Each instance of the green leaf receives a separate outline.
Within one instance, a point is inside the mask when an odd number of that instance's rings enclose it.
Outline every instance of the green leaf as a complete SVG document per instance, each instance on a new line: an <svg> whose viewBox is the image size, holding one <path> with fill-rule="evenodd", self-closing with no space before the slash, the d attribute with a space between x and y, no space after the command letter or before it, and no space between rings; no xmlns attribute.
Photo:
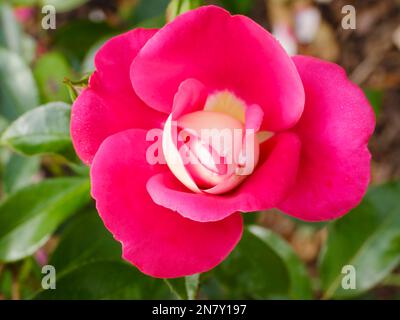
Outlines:
<svg viewBox="0 0 400 320"><path fill-rule="evenodd" d="M310 278L303 263L295 253L289 244L280 237L280 236L269 230L258 226L248 226L249 231L263 241L278 254L283 261L284 261L289 273L290 282L289 295L292 299L311 299L313 298Z"/></svg>
<svg viewBox="0 0 400 320"><path fill-rule="evenodd" d="M90 0L44 0L40 0L42 6L47 5L53 5L58 13L70 11L74 9L78 8L88 2Z"/></svg>
<svg viewBox="0 0 400 320"><path fill-rule="evenodd" d="M4 192L8 194L16 191L34 182L35 177L38 173L40 166L40 157L24 157L17 154L12 154L6 164L3 175L3 184Z"/></svg>
<svg viewBox="0 0 400 320"><path fill-rule="evenodd" d="M184 277L179 278L165 279L166 284L177 299L182 300L192 300L196 299L199 287L200 274L195 274L195 275Z"/></svg>
<svg viewBox="0 0 400 320"><path fill-rule="evenodd" d="M9 49L9 50L19 54L21 53L21 48L22 40L21 29L14 15L13 10L9 4L5 3L0 3L0 46Z"/></svg>
<svg viewBox="0 0 400 320"><path fill-rule="evenodd" d="M71 271L89 263L105 261L112 261L121 262L121 246L112 236L107 230L101 220L96 211L92 210L83 214L79 215L73 219L72 223L66 227L62 234L60 242L50 260L50 264L56 268L59 275Z"/></svg>
<svg viewBox="0 0 400 320"><path fill-rule="evenodd" d="M69 159L75 159L75 155L72 144L69 132L70 114L70 105L60 102L54 102L39 107L24 114L10 125L3 134L1 138L1 142L18 152L28 155L34 155L46 153L53 153L62 155Z"/></svg>
<svg viewBox="0 0 400 320"><path fill-rule="evenodd" d="M322 287L324 291L324 298L335 298L354 297L372 288L387 276L400 262L400 183L394 183L383 186L371 188L359 207L355 209L347 215L331 224L329 230L329 236L321 258L320 269ZM356 273L356 289L343 289L341 284L344 274L340 273L345 265L354 266Z"/></svg>
<svg viewBox="0 0 400 320"><path fill-rule="evenodd" d="M108 261L90 263L83 266L70 272L57 276L56 286L56 290L45 290L38 293L34 298L40 300L55 299L69 299L80 300L87 299L91 300L98 299L166 299L170 298L167 288L161 280L145 276L132 266L122 262ZM97 242L97 239L92 240Z"/></svg>
<svg viewBox="0 0 400 320"><path fill-rule="evenodd" d="M201 6L203 1L199 0L171 0L167 8L166 13L166 18L167 22L171 22L173 20L178 16L184 13L197 8Z"/></svg>
<svg viewBox="0 0 400 320"><path fill-rule="evenodd" d="M164 279L165 282L168 287L177 300L185 300L189 298L187 296L185 279L183 276L182 278L178 278Z"/></svg>
<svg viewBox="0 0 400 320"><path fill-rule="evenodd" d="M142 274L134 267L125 263L121 258L121 246L106 229L96 211L91 210L75 217L62 233L60 242L48 263L55 267L57 279L56 290L41 291L34 298L39 299L161 299L170 298L170 293L162 280L150 278Z"/></svg>
<svg viewBox="0 0 400 320"><path fill-rule="evenodd" d="M13 120L28 110L32 109L38 105L38 94L36 84L32 74L25 62L16 54L10 51L0 48L0 113L8 119Z"/></svg>
<svg viewBox="0 0 400 320"><path fill-rule="evenodd" d="M69 93L63 82L65 77L70 77L72 73L67 61L64 56L57 52L53 52L43 55L36 63L34 69L34 75L37 81L41 98L43 102L56 101L68 101L69 97Z"/></svg>
<svg viewBox="0 0 400 320"><path fill-rule="evenodd" d="M238 245L226 260L207 276L216 277L218 285L216 297L210 296L210 298L239 299L262 299L280 297L287 297L289 293L290 285L289 273L284 261L269 244L249 229L245 228L242 238Z"/></svg>
<svg viewBox="0 0 400 320"><path fill-rule="evenodd" d="M200 282L200 274L196 274L194 275L185 277L185 284L186 288L187 296L189 300L196 300Z"/></svg>
<svg viewBox="0 0 400 320"><path fill-rule="evenodd" d="M0 205L0 261L9 262L16 261L32 254L46 242L50 236L57 228L61 224L70 216L89 203L90 199L89 191L90 185L88 179L74 178L61 178L59 179L50 179L37 184L26 187L9 196Z"/></svg>
<svg viewBox="0 0 400 320"><path fill-rule="evenodd" d="M20 55L28 64L32 63L36 56L37 44L35 38L29 35L25 34L22 36L21 45L22 49L21 50Z"/></svg>
<svg viewBox="0 0 400 320"><path fill-rule="evenodd" d="M5 299L12 299L12 292L13 278L12 273L10 270L6 269L7 270L0 270L0 300Z"/></svg>

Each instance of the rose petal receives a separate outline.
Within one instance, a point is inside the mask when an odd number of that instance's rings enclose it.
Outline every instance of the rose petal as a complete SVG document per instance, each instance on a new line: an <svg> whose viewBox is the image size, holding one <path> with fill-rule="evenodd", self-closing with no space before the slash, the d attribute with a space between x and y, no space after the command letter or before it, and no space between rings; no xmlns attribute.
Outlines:
<svg viewBox="0 0 400 320"><path fill-rule="evenodd" d="M373 132L375 123L373 111L362 91L347 79L344 70L337 65L309 57L297 56L294 60L302 79L306 94L306 101L304 113L300 121L294 130L299 136L302 142L302 151L298 178L293 191L288 198L279 206L283 211L300 219L313 221L333 219L343 215L358 204L366 191L370 178L370 154L367 147L368 140Z"/></svg>
<svg viewBox="0 0 400 320"><path fill-rule="evenodd" d="M131 62L148 39L154 35L157 30L136 29L111 39L100 49L95 58L96 70L90 79L89 88L84 90L75 102L72 108L71 125L71 135L76 152L83 162L90 164L98 148L103 140L110 135L131 128L159 128L165 116L146 106L137 96L132 87L129 76Z"/></svg>
<svg viewBox="0 0 400 320"><path fill-rule="evenodd" d="M151 178L147 184L147 189L155 203L178 212L183 216L196 221L217 221L223 219L237 211L247 212L270 209L274 207L283 200L294 183L296 176L300 151L300 142L296 135L291 133L283 133L275 136L264 144L262 153L266 158L260 160L261 166L251 175L233 192L223 195L195 194L186 188L169 172L156 175Z"/></svg>
<svg viewBox="0 0 400 320"><path fill-rule="evenodd" d="M201 223L192 221L154 203L146 191L145 184L152 175L167 170L165 166L150 166L146 160L146 150L150 144L146 139L146 131L134 129L119 133L108 138L102 143L94 159L91 170L92 194L96 201L97 208L106 226L123 246L123 257L136 266L143 272L151 276L164 278L179 277L207 271L219 264L231 251L240 239L242 231L242 218L238 213L222 221L210 223Z"/></svg>
<svg viewBox="0 0 400 320"><path fill-rule="evenodd" d="M249 105L256 104L262 108L265 114L262 129L273 131L281 130L292 127L300 118L304 104L304 90L298 73L291 59L272 35L249 18L242 16L232 16L226 11L215 6L205 6L180 16L160 30L143 48L132 65L131 78L136 92L147 104L160 111L170 114L174 96L181 82L189 78L195 78L204 84L212 93L218 90L230 90Z"/></svg>
<svg viewBox="0 0 400 320"><path fill-rule="evenodd" d="M264 113L261 107L257 105L251 105L246 108L246 119L245 123L246 125L246 129L252 129L255 131L253 132L258 132L261 126L263 121Z"/></svg>
<svg viewBox="0 0 400 320"><path fill-rule="evenodd" d="M183 115L189 113L202 110L203 109L207 99L207 91L204 85L200 82L195 79L188 79L183 81L179 87L178 91L175 95L174 100L172 114L172 119L176 120Z"/></svg>

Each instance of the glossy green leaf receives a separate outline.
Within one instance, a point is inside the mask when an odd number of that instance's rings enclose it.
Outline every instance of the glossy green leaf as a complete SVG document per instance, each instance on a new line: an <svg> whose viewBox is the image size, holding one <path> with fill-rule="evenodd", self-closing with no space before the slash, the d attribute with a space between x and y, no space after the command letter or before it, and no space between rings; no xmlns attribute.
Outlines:
<svg viewBox="0 0 400 320"><path fill-rule="evenodd" d="M182 278L178 278L164 279L164 280L166 284L175 298L175 299L182 300L186 300L188 299L187 295L185 279L184 277L180 277Z"/></svg>
<svg viewBox="0 0 400 320"><path fill-rule="evenodd" d="M121 257L121 246L106 229L103 223L95 210L90 210L78 216L63 230L60 242L48 263L55 267L57 277L56 290L40 291L35 298L40 299L155 299L170 298L171 296L167 287L162 280L150 278L139 272L135 267L124 262Z"/></svg>
<svg viewBox="0 0 400 320"><path fill-rule="evenodd" d="M342 218L334 222L329 229L329 236L321 258L320 269L321 280L325 298L333 298L352 297L360 294L372 288L387 276L400 262L400 183L394 183L383 186L371 188L362 202L360 206ZM342 282L345 274L341 274L343 267L348 265L354 266L356 273L356 289L342 289Z"/></svg>
<svg viewBox="0 0 400 320"><path fill-rule="evenodd" d="M26 157L16 154L12 154L8 160L5 166L3 174L3 184L4 192L8 194L16 191L28 185L33 183L39 170L40 166L40 157Z"/></svg>
<svg viewBox="0 0 400 320"><path fill-rule="evenodd" d="M170 298L168 290L162 280L148 277L139 272L136 268L126 263L111 261L104 261L100 262L95 262L86 264L81 267L70 272L64 273L57 277L56 286L56 290L45 290L38 293L34 298L37 299L72 299L76 300L89 299L154 299L166 299Z"/></svg>
<svg viewBox="0 0 400 320"><path fill-rule="evenodd" d="M26 34L25 33L22 37L21 42L21 50L20 55L28 64L32 63L36 56L37 48L37 44L35 39L33 36Z"/></svg>
<svg viewBox="0 0 400 320"><path fill-rule="evenodd" d="M12 7L6 2L0 2L0 46L9 50L19 55L25 61L29 63L32 62L36 52L36 43L33 37L23 32L16 18ZM21 5L33 5L28 3L24 4Z"/></svg>
<svg viewBox="0 0 400 320"><path fill-rule="evenodd" d="M295 253L289 244L278 235L271 231L265 228L257 226L249 226L248 228L251 233L263 241L279 255L284 262L289 274L290 281L289 296L293 299L312 299L312 291L310 279L304 264Z"/></svg>
<svg viewBox="0 0 400 320"><path fill-rule="evenodd" d="M65 77L71 77L71 70L66 59L59 52L53 52L43 55L36 63L34 69L34 75L37 81L42 102L57 101L69 101L69 94L67 89L63 82Z"/></svg>
<svg viewBox="0 0 400 320"><path fill-rule="evenodd" d="M70 216L85 205L90 201L90 197L89 193L90 185L88 179L76 178L61 178L46 180L40 183L26 187L7 197L0 205L0 261L9 262L18 260L30 255L46 242L49 237L57 228L62 223Z"/></svg>
<svg viewBox="0 0 400 320"><path fill-rule="evenodd" d="M196 274L194 275L185 277L169 279L164 279L167 285L175 297L180 300L193 300L197 298L199 288L200 280L200 274Z"/></svg>
<svg viewBox="0 0 400 320"><path fill-rule="evenodd" d="M4 3L0 3L0 46L9 49L9 50L19 54L21 52L22 34L21 29L14 15L12 7L6 3L2 2Z"/></svg>
<svg viewBox="0 0 400 320"><path fill-rule="evenodd" d="M211 272L205 276L205 282L209 276L210 280L209 285L215 285L214 293L207 292L207 284L203 293L211 298L238 299L261 299L283 297L288 297L290 288L290 276L284 261L269 244L249 229L245 229L241 240L237 246L226 260ZM214 276L216 277L217 283L212 284Z"/></svg>
<svg viewBox="0 0 400 320"><path fill-rule="evenodd" d="M69 132L70 114L70 105L60 102L54 102L39 107L24 114L10 125L3 134L1 138L1 142L15 150L26 155L33 155L47 153L53 153L62 155L69 159L74 159L75 155L72 144Z"/></svg>
<svg viewBox="0 0 400 320"><path fill-rule="evenodd" d="M23 60L16 54L10 51L0 48L0 113L8 119L13 120L28 110L32 109L38 105L38 93L36 83L30 70Z"/></svg>
<svg viewBox="0 0 400 320"><path fill-rule="evenodd" d="M55 266L59 275L71 271L89 263L105 261L111 261L121 262L121 245L115 240L111 234L105 227L98 214L95 210L91 210L74 218L71 224L66 227L61 236L61 240L50 260L50 264Z"/></svg>
<svg viewBox="0 0 400 320"><path fill-rule="evenodd" d="M195 300L197 297L199 287L200 283L200 274L196 274L194 275L185 277L185 285L188 299L191 300Z"/></svg>

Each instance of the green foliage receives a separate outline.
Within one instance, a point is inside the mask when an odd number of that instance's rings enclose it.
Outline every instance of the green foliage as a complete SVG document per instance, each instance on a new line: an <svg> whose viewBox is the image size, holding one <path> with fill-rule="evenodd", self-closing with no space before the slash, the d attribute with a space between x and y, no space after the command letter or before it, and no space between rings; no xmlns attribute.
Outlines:
<svg viewBox="0 0 400 320"><path fill-rule="evenodd" d="M35 178L39 171L40 165L40 157L26 157L16 154L11 154L5 165L2 179L3 181L3 191L7 194L12 193L34 182Z"/></svg>
<svg viewBox="0 0 400 320"><path fill-rule="evenodd" d="M70 106L61 102L53 102L37 108L26 113L13 122L6 130L1 137L1 142L15 150L26 155L34 155L46 153L54 153L62 155L69 159L75 159L75 155L72 144L69 132L70 112Z"/></svg>
<svg viewBox="0 0 400 320"><path fill-rule="evenodd" d="M6 3L0 3L0 46L8 49L16 53L21 53L22 44L21 46L22 38L22 34L21 29L16 20L11 7Z"/></svg>
<svg viewBox="0 0 400 320"><path fill-rule="evenodd" d="M34 75L38 84L42 102L59 101L69 102L69 96L68 89L63 84L64 78L71 77L72 73L67 61L63 55L57 52L51 52L42 56L36 61L34 69Z"/></svg>
<svg viewBox="0 0 400 320"><path fill-rule="evenodd" d="M251 229L245 229L243 236L237 247L225 261L211 272L216 278L216 283L212 275L209 287L209 292L204 293L208 295L214 295L210 290L210 286L214 284L214 289L218 296L227 299L238 299L242 298L253 299L259 299L283 297L287 297L289 291L290 283L289 274L284 262L272 247L260 237L252 232Z"/></svg>
<svg viewBox="0 0 400 320"><path fill-rule="evenodd" d="M312 298L310 279L306 271L305 267L287 243L276 234L262 227L254 225L250 225L245 230L242 238L239 244L227 259L213 271L204 275L204 280L201 285L203 295L218 299L222 298L227 299L257 299L280 298L307 299Z"/></svg>
<svg viewBox="0 0 400 320"><path fill-rule="evenodd" d="M12 194L3 201L0 205L0 261L5 262L9 262L18 260L33 254L39 247L43 245L46 241L57 228L62 223L70 216L89 203L89 181L81 178L60 178L58 179L50 179L40 183L26 187Z"/></svg>
<svg viewBox="0 0 400 320"><path fill-rule="evenodd" d="M63 299L71 299L78 300L83 299L87 300L94 299L155 299L170 298L161 280L146 277L136 269L126 263L110 261L95 262L85 265L81 268L57 278L57 289L43 291L37 294L34 298L39 300L48 299L52 300Z"/></svg>
<svg viewBox="0 0 400 320"><path fill-rule="evenodd" d="M288 243L281 238L281 237L269 230L258 226L250 226L249 231L260 239L276 252L285 264L288 271L290 281L289 292L289 297L295 299L311 299L313 295L311 287L310 279L305 266L294 252Z"/></svg>
<svg viewBox="0 0 400 320"><path fill-rule="evenodd" d="M373 287L385 278L400 262L400 205L399 201L400 183L394 183L385 186L375 187L370 190L360 206L347 215L330 225L329 232L329 238L325 248L320 267L321 280L325 298L347 298L359 295ZM356 271L356 290L344 290L341 285L343 276L341 272L344 265L353 265Z"/></svg>
<svg viewBox="0 0 400 320"><path fill-rule="evenodd" d="M200 274L196 274L194 275L180 278L170 279L164 279L167 285L175 297L180 300L193 300L197 298L200 282Z"/></svg>
<svg viewBox="0 0 400 320"><path fill-rule="evenodd" d="M34 78L30 69L25 63L17 54L5 49L0 48L0 111L3 116L10 120L17 118L20 115L38 105L38 90Z"/></svg>
<svg viewBox="0 0 400 320"><path fill-rule="evenodd" d="M66 227L62 234L61 240L57 248L50 259L50 264L56 268L59 275L70 272L83 266L89 263L110 261L121 262L121 245L113 239L112 235L106 229L100 218L95 210L90 210L78 216L73 220L71 224Z"/></svg>
<svg viewBox="0 0 400 320"><path fill-rule="evenodd" d="M162 280L149 278L140 273L137 269L127 264L121 260L121 251L120 246L106 230L96 212L87 212L76 218L63 232L61 241L50 262L57 269L57 290L39 291L35 297L37 299L155 299L170 298L170 293Z"/></svg>

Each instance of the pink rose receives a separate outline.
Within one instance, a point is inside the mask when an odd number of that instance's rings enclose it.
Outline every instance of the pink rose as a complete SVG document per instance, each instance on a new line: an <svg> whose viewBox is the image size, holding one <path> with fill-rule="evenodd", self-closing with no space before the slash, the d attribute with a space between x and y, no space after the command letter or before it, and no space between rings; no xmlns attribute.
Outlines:
<svg viewBox="0 0 400 320"><path fill-rule="evenodd" d="M366 191L370 178L370 154L366 146L374 128L373 111L361 90L348 80L343 70L335 64L304 56L289 57L275 39L265 30L247 17L231 15L223 9L213 6L206 6L180 16L160 30L136 29L111 39L99 51L95 60L96 70L90 80L89 87L77 98L72 110L71 132L75 148L80 158L91 167L92 194L96 201L98 211L106 226L123 245L123 257L148 275L166 278L184 276L209 270L221 262L233 249L240 239L243 227L240 213L264 210L276 207L290 215L308 221L318 221L338 218L357 205ZM200 134L201 129L216 129L217 133L227 128L228 136L238 132L238 137L226 150L205 141ZM173 131L190 135L188 140L177 138ZM156 161L148 158L157 142L159 147L154 154ZM151 132L157 132L159 141L155 140ZM185 151L190 161L182 161Z"/></svg>

